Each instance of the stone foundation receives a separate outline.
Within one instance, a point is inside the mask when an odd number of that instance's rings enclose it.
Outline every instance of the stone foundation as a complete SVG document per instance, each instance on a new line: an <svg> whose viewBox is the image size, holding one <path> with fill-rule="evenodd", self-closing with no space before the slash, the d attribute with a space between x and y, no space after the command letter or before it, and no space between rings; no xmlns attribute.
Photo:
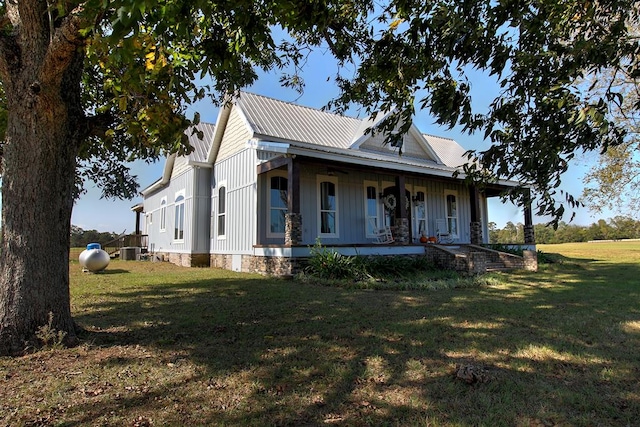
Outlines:
<svg viewBox="0 0 640 427"><path fill-rule="evenodd" d="M280 257L270 257L247 255L239 255L241 259L240 263L242 272L255 273L271 276L278 276L285 277L297 274L303 267L305 259L295 259ZM216 268L220 268L229 270L233 270L233 255L223 254L210 254L210 266Z"/></svg>
<svg viewBox="0 0 640 427"><path fill-rule="evenodd" d="M197 254L175 253L156 252L154 255L156 258L156 260L160 260L160 255L164 261L167 261L176 265L186 267L209 267L209 254Z"/></svg>

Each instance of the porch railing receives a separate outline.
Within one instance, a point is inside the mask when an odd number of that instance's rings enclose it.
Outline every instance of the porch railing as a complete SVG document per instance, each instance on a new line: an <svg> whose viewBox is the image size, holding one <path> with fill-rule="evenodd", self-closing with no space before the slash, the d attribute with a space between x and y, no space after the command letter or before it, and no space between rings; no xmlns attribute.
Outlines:
<svg viewBox="0 0 640 427"><path fill-rule="evenodd" d="M126 247L138 247L142 248L143 252L148 249L148 235L144 234L129 234L127 235L121 235L116 238L101 245L103 250L107 252L109 255L113 255L119 252L121 248Z"/></svg>

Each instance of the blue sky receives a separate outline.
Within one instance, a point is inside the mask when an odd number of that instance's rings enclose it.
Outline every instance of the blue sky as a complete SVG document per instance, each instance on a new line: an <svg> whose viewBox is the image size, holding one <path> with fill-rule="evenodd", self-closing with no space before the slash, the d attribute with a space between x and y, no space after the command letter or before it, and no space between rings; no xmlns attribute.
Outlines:
<svg viewBox="0 0 640 427"><path fill-rule="evenodd" d="M307 62L303 76L306 86L303 95L279 85L279 72L262 73L258 81L247 90L259 94L316 108L320 108L339 93L331 79L338 71L335 63L328 54L319 51L313 53ZM72 223L86 230L93 229L120 233L125 230L129 232L135 231L135 214L130 210L133 205L142 201L141 197L133 200L106 200L100 198L100 192L91 182L86 185L87 193L77 201L73 212ZM426 113L418 111L414 121L421 132L453 138L467 149L482 149L489 146L480 135L468 135L455 128L451 130L435 125L433 118ZM583 157L574 162L564 177L562 189L578 197L582 191L582 177L597 156L595 154ZM472 92L475 107L480 109L491 101L498 85L480 72L472 73ZM489 220L497 223L500 228L509 220L515 223L524 222L520 209L510 204L501 204L497 198L491 198L489 208ZM141 189L161 178L164 162L160 162L150 165L143 162L137 162L132 165L133 174L138 176L138 181ZM199 111L202 121L215 123L218 111L210 102L202 101L188 108L188 116ZM580 208L573 223L584 225L588 225L600 218L607 218L613 215L606 212L595 217L585 208ZM534 223L546 222L546 218L534 218ZM350 115L359 114L355 109Z"/></svg>

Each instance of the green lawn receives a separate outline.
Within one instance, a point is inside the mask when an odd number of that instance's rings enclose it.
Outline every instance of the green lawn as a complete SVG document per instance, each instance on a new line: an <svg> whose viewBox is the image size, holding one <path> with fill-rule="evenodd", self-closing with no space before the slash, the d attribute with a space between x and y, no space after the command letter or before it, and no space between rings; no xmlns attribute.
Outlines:
<svg viewBox="0 0 640 427"><path fill-rule="evenodd" d="M540 246L556 263L543 265L538 273L520 272L499 275L485 287L433 291L369 291L320 286L210 269L186 269L163 263L113 261L104 274L82 274L76 258L70 263L73 313L84 330L82 346L72 349L43 351L17 359L0 358L0 425L338 425L373 426L385 425L462 426L637 426L640 413L640 242L551 245ZM479 381L465 382L456 376L460 366L477 373Z"/></svg>

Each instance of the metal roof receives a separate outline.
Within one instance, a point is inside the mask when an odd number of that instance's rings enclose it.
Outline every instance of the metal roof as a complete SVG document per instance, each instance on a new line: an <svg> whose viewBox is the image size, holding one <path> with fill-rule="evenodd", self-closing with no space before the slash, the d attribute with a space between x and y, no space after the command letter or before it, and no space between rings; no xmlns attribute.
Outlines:
<svg viewBox="0 0 640 427"><path fill-rule="evenodd" d="M321 146L345 149L352 148L356 151L361 151L357 142L367 138L366 129L376 124L387 115L385 113L375 118L360 119L336 114L247 92L240 92L236 101L254 133L258 137L265 137L288 141L294 145L305 143ZM468 161L463 154L467 151L453 139L424 134L422 134L441 161L448 167L457 168ZM431 167L433 162L423 161Z"/></svg>
<svg viewBox="0 0 640 427"><path fill-rule="evenodd" d="M255 134L289 141L309 143L338 148L348 148L361 124L362 120L355 118L335 114L246 92L240 92L236 102L241 109Z"/></svg>
<svg viewBox="0 0 640 427"><path fill-rule="evenodd" d="M208 154L213 140L215 125L201 121L199 124L189 128L184 132L188 137L189 144L195 149L187 156L189 162L206 163ZM197 131L201 131L203 135L202 140L198 136ZM195 128L196 132L195 133L193 128Z"/></svg>
<svg viewBox="0 0 640 427"><path fill-rule="evenodd" d="M453 168L459 168L460 166L470 162L465 155L467 150L462 147L454 140L450 138L443 137L426 134L423 134L423 136L444 164Z"/></svg>

